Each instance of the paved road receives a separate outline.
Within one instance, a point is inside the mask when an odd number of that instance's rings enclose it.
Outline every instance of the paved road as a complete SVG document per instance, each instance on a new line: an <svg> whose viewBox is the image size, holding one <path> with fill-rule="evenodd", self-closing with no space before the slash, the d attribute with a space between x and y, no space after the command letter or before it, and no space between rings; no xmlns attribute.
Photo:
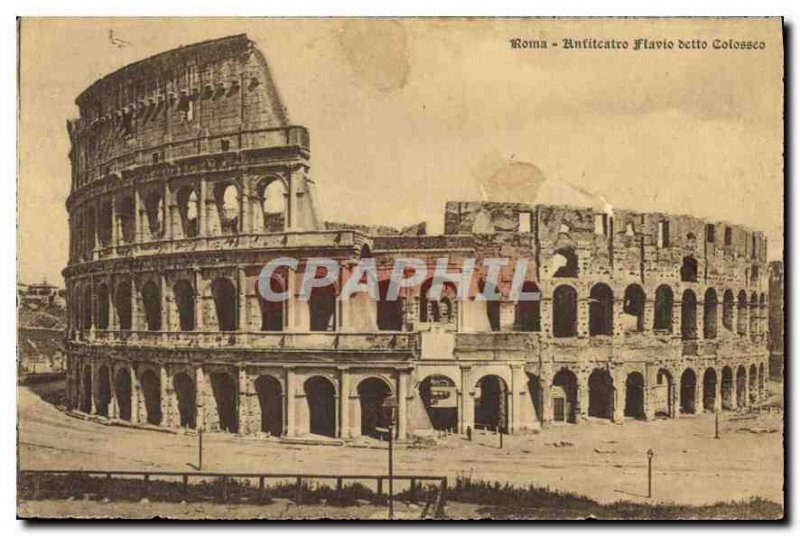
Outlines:
<svg viewBox="0 0 800 536"><path fill-rule="evenodd" d="M620 500L646 501L646 450L654 448L654 499L685 504L700 504L758 496L782 503L782 415L743 416L727 415L721 422L722 440L713 439L713 415L649 422L628 421L624 425L596 422L575 426L551 427L536 435L505 437L505 449L499 450L496 436L477 435L472 443L454 436L431 447L408 447L397 449L396 473L439 474L539 486L582 494L604 503ZM186 470L196 459L196 437L104 425L69 417L26 388L19 388L20 442L20 464L22 468L147 469ZM376 443L370 448L281 444L274 440L206 433L204 461L206 470L327 473L337 472L378 473L386 471L385 445Z"/></svg>

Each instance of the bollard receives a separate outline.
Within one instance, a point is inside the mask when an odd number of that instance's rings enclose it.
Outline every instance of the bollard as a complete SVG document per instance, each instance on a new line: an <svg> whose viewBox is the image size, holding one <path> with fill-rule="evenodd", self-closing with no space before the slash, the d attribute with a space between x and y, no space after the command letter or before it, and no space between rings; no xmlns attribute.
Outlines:
<svg viewBox="0 0 800 536"><path fill-rule="evenodd" d="M472 430L471 426L468 426L466 430L467 439L468 441L472 441Z"/></svg>
<svg viewBox="0 0 800 536"><path fill-rule="evenodd" d="M202 471L203 467L203 429L199 427L198 432L198 470Z"/></svg>
<svg viewBox="0 0 800 536"><path fill-rule="evenodd" d="M302 500L302 479L301 477L297 477L296 482L296 496L295 501L297 505L300 505Z"/></svg>
<svg viewBox="0 0 800 536"><path fill-rule="evenodd" d="M222 484L222 502L224 503L228 501L228 477L223 475L221 484Z"/></svg>
<svg viewBox="0 0 800 536"><path fill-rule="evenodd" d="M263 501L264 499L265 485L265 480L263 476L259 477L259 490L258 495L259 501Z"/></svg>
<svg viewBox="0 0 800 536"><path fill-rule="evenodd" d="M715 410L715 434L714 438L716 439L720 439L719 432L719 412Z"/></svg>
<svg viewBox="0 0 800 536"><path fill-rule="evenodd" d="M188 475L183 474L182 479L182 486L183 494L186 495L188 491Z"/></svg>
<svg viewBox="0 0 800 536"><path fill-rule="evenodd" d="M648 463L648 489L647 498L652 498L652 460L654 453L652 449L648 449L647 453Z"/></svg>

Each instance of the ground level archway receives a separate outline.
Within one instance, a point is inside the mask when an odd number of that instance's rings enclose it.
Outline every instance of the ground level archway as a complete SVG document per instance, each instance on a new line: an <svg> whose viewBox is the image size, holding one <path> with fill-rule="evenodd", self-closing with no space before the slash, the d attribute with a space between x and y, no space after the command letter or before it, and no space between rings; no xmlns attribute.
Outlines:
<svg viewBox="0 0 800 536"><path fill-rule="evenodd" d="M578 383L577 376L569 369L563 368L556 373L553 379L551 390L551 399L553 418L553 422L564 422L573 423L577 422L578 399L577 395L578 389Z"/></svg>
<svg viewBox="0 0 800 536"><path fill-rule="evenodd" d="M238 433L239 429L238 414L238 392L234 381L230 374L223 372L210 374L211 385L214 398L216 405L218 420L218 430L233 433Z"/></svg>
<svg viewBox="0 0 800 536"><path fill-rule="evenodd" d="M383 404L387 397L393 394L390 386L387 382L379 378L372 377L362 380L358 385L357 390L359 397L359 401L361 425L360 435L384 439L388 439L385 432L378 431L380 429L387 429L391 424L388 413L383 409Z"/></svg>
<svg viewBox="0 0 800 536"><path fill-rule="evenodd" d="M493 375L487 375L478 380L475 386L474 417L475 429L479 428L504 433L508 433L508 389L505 381L500 377Z"/></svg>
<svg viewBox="0 0 800 536"><path fill-rule="evenodd" d="M717 378L716 372L713 368L709 368L704 372L703 379L703 407L704 411L711 412L715 411Z"/></svg>
<svg viewBox="0 0 800 536"><path fill-rule="evenodd" d="M605 419L613 419L614 403L614 389L613 380L608 370L604 369L595 369L590 375L588 381L589 395L588 416Z"/></svg>
<svg viewBox="0 0 800 536"><path fill-rule="evenodd" d="M192 429L196 428L196 389L193 381L186 372L177 373L173 378L173 386L177 399L179 414L179 426Z"/></svg>
<svg viewBox="0 0 800 536"><path fill-rule="evenodd" d="M154 425L160 425L162 420L161 397L161 385L160 376L152 370L147 370L142 373L140 380L141 390L144 398L146 414L146 423Z"/></svg>
<svg viewBox="0 0 800 536"><path fill-rule="evenodd" d="M683 373L681 377L680 390L680 412L686 414L694 414L696 411L696 374L691 368L687 368Z"/></svg>
<svg viewBox="0 0 800 536"><path fill-rule="evenodd" d="M284 412L283 393L281 385L277 379L269 375L261 375L255 381L254 385L258 397L260 412L260 431L276 437L284 434Z"/></svg>
<svg viewBox="0 0 800 536"><path fill-rule="evenodd" d="M433 375L424 378L419 387L420 397L422 401L432 428L439 431L455 431L458 427L458 413L457 390L455 383L448 377L443 375Z"/></svg>
<svg viewBox="0 0 800 536"><path fill-rule="evenodd" d="M642 420L646 419L645 412L645 383L644 376L638 372L631 372L626 379L626 394L624 416Z"/></svg>

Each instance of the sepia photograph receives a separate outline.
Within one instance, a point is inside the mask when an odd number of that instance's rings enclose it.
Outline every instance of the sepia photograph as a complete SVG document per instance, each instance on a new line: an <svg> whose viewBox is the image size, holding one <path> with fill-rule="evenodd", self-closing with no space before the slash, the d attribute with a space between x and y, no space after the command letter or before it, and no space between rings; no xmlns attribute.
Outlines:
<svg viewBox="0 0 800 536"><path fill-rule="evenodd" d="M523 520L785 520L784 429L784 22L782 18L225 18L19 17L17 21L18 58L16 264L16 516L26 520Z"/></svg>

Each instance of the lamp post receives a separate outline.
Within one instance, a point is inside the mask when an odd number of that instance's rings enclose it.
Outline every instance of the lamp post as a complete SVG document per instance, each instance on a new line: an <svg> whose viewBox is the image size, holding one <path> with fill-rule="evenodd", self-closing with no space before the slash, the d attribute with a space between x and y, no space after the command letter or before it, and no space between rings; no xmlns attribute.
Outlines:
<svg viewBox="0 0 800 536"><path fill-rule="evenodd" d="M389 509L389 519L393 519L393 442L394 428L397 405L397 401L395 396L391 395L386 397L382 404L382 408L387 419L388 423L389 446L388 447L388 463L389 483L388 481L389 493L388 501Z"/></svg>
<svg viewBox="0 0 800 536"><path fill-rule="evenodd" d="M652 460L654 453L652 449L648 449L647 453L648 463L648 490L647 497L652 499Z"/></svg>

